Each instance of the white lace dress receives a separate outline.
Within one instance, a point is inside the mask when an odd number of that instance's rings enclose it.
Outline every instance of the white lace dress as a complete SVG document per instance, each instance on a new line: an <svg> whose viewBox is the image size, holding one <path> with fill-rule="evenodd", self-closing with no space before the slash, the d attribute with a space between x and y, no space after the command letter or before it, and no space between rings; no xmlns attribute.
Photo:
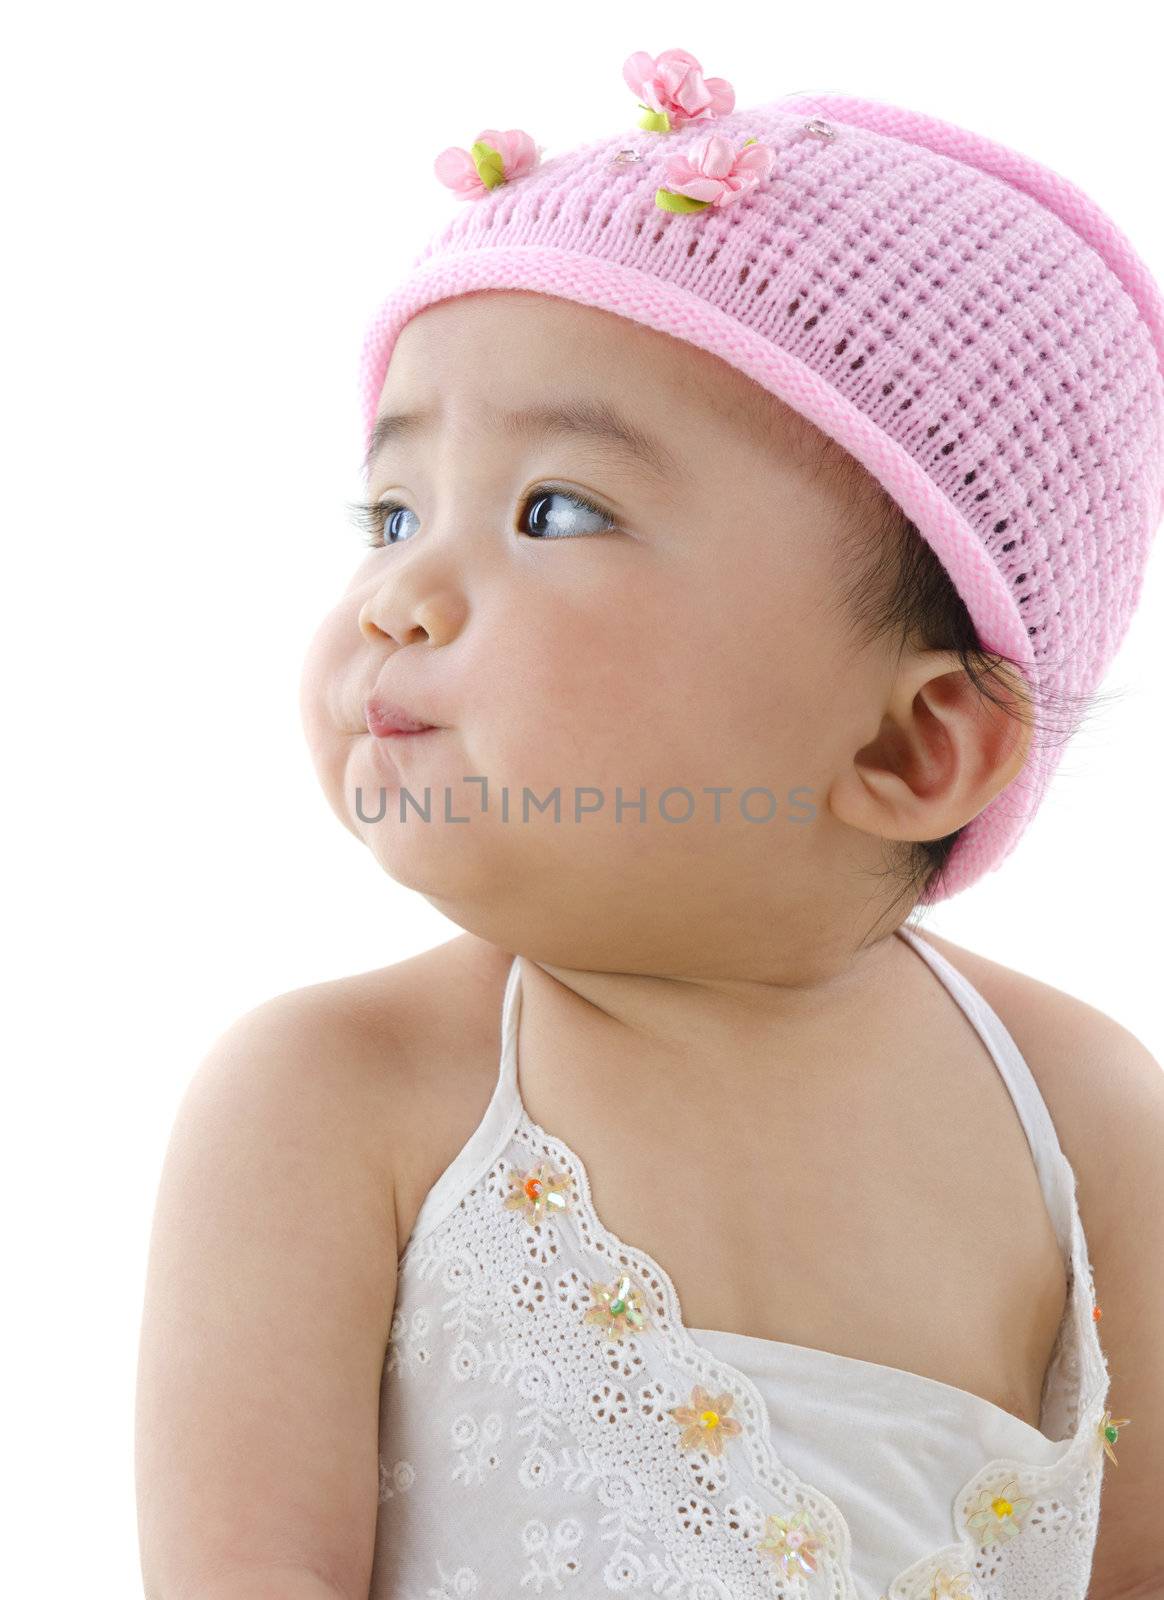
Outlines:
<svg viewBox="0 0 1164 1600"><path fill-rule="evenodd" d="M915 1373L787 1343L685 1326L673 1284L658 1263L602 1226L582 1162L566 1143L530 1121L519 1096L516 1047L523 958L515 956L504 997L499 1081L481 1123L426 1197L399 1265L397 1296L381 1389L379 1512L370 1600L504 1600L529 1594L641 1594L677 1600L944 1600L1085 1600L1097 1529L1103 1463L1118 1434L1107 1406L1109 1377L1095 1322L1093 1282L1070 1169L1033 1076L1000 1019L957 971L911 929L901 929L976 1027L1015 1100L1069 1272L1068 1302L1046 1374L1038 1429L981 1397Z"/></svg>

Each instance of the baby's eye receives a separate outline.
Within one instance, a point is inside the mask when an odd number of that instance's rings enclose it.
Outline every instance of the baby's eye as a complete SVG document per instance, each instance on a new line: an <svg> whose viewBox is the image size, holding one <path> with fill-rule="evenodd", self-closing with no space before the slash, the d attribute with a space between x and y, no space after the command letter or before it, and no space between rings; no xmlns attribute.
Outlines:
<svg viewBox="0 0 1164 1600"><path fill-rule="evenodd" d="M521 510L529 509L529 536L542 539L572 538L588 533L617 531L614 521L602 507L580 492L540 486L526 497ZM353 508L358 525L364 530L364 541L375 549L411 539L415 529L406 530L399 519L416 516L408 507L392 500L370 504L356 504ZM579 508L601 523L599 528L582 526L577 514ZM566 502L565 508L553 502Z"/></svg>
<svg viewBox="0 0 1164 1600"><path fill-rule="evenodd" d="M575 520L570 513L553 507L551 501L566 501L588 512L603 523L603 531L614 531L614 524L605 511L587 497L577 492L552 489L539 489L526 498L525 505L531 508L530 530L533 537L544 538L577 537L580 530L574 526Z"/></svg>
<svg viewBox="0 0 1164 1600"><path fill-rule="evenodd" d="M370 539L369 543L391 544L404 541L412 535L402 532L397 519L403 516L415 516L408 507L390 502L373 508L374 515L379 519L379 527L373 524L372 533L377 536Z"/></svg>

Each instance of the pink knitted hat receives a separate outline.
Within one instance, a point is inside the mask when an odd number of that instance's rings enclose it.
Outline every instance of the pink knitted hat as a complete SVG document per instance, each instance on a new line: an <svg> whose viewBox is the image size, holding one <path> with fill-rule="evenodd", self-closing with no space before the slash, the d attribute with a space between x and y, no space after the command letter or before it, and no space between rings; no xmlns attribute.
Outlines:
<svg viewBox="0 0 1164 1600"><path fill-rule="evenodd" d="M605 309L710 351L760 384L837 441L887 489L940 559L967 607L982 645L1015 659L1035 691L1088 695L1101 681L1139 601L1150 544L1164 508L1164 304L1157 284L1124 235L1086 195L1056 172L995 142L924 114L850 96L795 94L741 113L725 80L706 79L688 51L631 55L622 72L643 113L638 126L545 160L523 130L485 130L470 149L442 151L435 172L469 204L434 234L371 321L363 343L359 379L367 450L393 345L404 323L430 303L488 288L534 291ZM948 898L1003 862L1036 812L1062 750L1037 736L1023 772L964 830L926 904Z"/></svg>

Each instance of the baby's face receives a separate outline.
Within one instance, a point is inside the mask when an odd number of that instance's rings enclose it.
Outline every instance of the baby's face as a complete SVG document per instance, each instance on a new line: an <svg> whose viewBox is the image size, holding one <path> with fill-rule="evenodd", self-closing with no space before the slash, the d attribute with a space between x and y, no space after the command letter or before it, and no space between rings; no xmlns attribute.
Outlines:
<svg viewBox="0 0 1164 1600"><path fill-rule="evenodd" d="M805 900L836 837L822 838L830 778L877 729L888 667L856 652L838 606L829 549L840 505L774 423L764 435L758 387L714 356L611 313L531 293L487 292L434 304L407 323L392 354L378 413L428 413L428 424L387 439L373 459L366 498L386 506L376 528L384 544L369 551L314 639L302 680L303 724L330 804L394 878L417 889L456 923L498 944L599 963L615 942L622 958L711 941L740 918ZM604 409L652 442L652 460L590 433L504 425L507 412L539 407ZM378 694L439 727L416 738L377 739L365 725L365 700ZM399 816L400 786L432 814Z"/></svg>

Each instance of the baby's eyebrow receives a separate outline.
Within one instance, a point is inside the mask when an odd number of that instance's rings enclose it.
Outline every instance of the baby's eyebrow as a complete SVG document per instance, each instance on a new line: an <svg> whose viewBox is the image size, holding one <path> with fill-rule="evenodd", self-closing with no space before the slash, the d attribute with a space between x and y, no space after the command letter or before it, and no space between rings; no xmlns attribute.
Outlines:
<svg viewBox="0 0 1164 1600"><path fill-rule="evenodd" d="M678 481L691 483L691 472L663 442L617 411L603 399L572 398L513 410L487 412L487 418L498 432L510 437L524 435L537 441L553 435L584 434L651 473L667 486L673 488ZM376 421L364 462L365 479L370 473L375 459L387 442L407 436L415 437L431 429L435 414L428 412L383 413Z"/></svg>

